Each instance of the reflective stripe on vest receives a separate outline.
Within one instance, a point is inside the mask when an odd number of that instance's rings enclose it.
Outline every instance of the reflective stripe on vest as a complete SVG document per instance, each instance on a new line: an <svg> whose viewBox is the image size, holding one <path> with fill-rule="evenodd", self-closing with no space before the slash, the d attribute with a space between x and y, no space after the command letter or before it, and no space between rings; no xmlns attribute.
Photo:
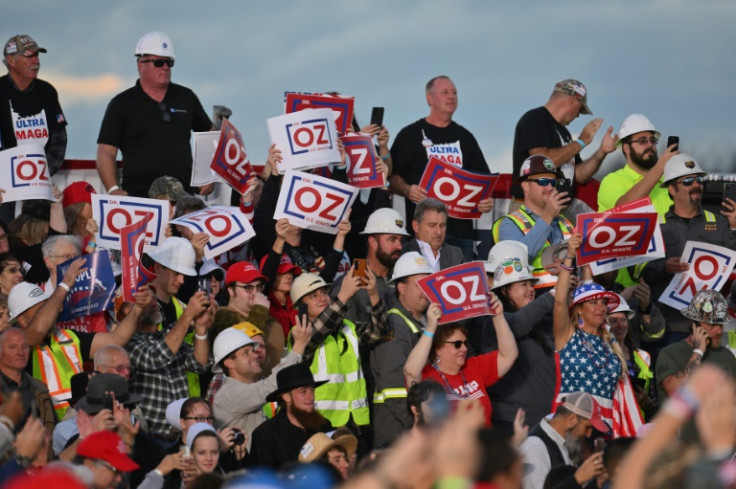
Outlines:
<svg viewBox="0 0 736 489"><path fill-rule="evenodd" d="M315 408L336 427L343 426L349 422L351 414L356 425L368 425L370 421L369 410L367 400L367 389L361 366L359 354L359 342L354 323L343 318L343 326L337 335L328 335L318 348L310 367L315 381L329 380L315 390Z"/></svg>
<svg viewBox="0 0 736 489"><path fill-rule="evenodd" d="M501 222L506 218L510 219L520 230L525 235L531 231L535 224L531 215L527 213L524 204L518 210L495 221L492 227L493 238L496 243L499 241L499 230ZM530 264L533 268L532 275L539 280L534 284L534 288L546 288L556 284L557 278L546 270L543 266L542 261L542 255L545 249L551 245L548 239ZM563 236L563 240L567 240L572 236L573 226L564 216L559 215L557 220L558 226Z"/></svg>
<svg viewBox="0 0 736 489"><path fill-rule="evenodd" d="M734 349L736 349L736 331L728 331L727 334L728 344L729 348Z"/></svg>
<svg viewBox="0 0 736 489"><path fill-rule="evenodd" d="M707 222L716 222L716 218L715 214L710 211L703 209L703 213ZM664 215L659 215L659 223L661 224L666 223L666 216Z"/></svg>
<svg viewBox="0 0 736 489"><path fill-rule="evenodd" d="M58 417L62 419L69 406L68 402L71 397L71 390L70 379L74 375L83 371L82 366L83 362L78 338L72 330L61 329L52 333L49 346L38 346L34 348L32 369L33 377L45 383L48 387L51 399Z"/></svg>
<svg viewBox="0 0 736 489"><path fill-rule="evenodd" d="M373 398L373 403L378 404L382 403L387 399L407 398L407 392L406 388L390 387L391 388L386 388L379 392L374 393ZM419 330L412 321L397 308L394 308L387 311L387 314L395 314L399 316L404 320L408 327L414 334L418 334Z"/></svg>

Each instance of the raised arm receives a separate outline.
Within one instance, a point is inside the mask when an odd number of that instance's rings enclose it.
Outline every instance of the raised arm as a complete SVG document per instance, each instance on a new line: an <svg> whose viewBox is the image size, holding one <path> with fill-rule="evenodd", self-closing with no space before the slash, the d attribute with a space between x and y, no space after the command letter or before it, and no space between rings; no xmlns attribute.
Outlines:
<svg viewBox="0 0 736 489"><path fill-rule="evenodd" d="M570 278L573 260L576 252L580 246L582 241L582 236L576 233L569 239L567 253L562 263L555 288L555 299L553 317L553 329L555 341L555 349L559 352L569 340L573 333L573 326L570 321L568 300L570 285ZM565 267L571 269L566 271Z"/></svg>
<svg viewBox="0 0 736 489"><path fill-rule="evenodd" d="M619 206L624 204L629 203L649 195L654 187L658 184L659 180L663 175L666 164L673 155L678 154L674 144L665 150L658 160L654 167L644 174L643 178L632 187L622 196L616 201L615 206Z"/></svg>
<svg viewBox="0 0 736 489"><path fill-rule="evenodd" d="M98 333L94 335L90 349L90 358L93 358L97 350L104 346L112 344L124 347L130 340L137 328L138 320L144 309L154 300L152 291L147 285L137 290L134 295L136 301L128 315L124 318L114 330L108 333Z"/></svg>
<svg viewBox="0 0 736 489"><path fill-rule="evenodd" d="M496 333L498 348L497 368L499 377L501 377L511 369L518 356L518 347L510 328L503 313L503 307L497 296L492 292L490 297L492 309L495 315L492 320Z"/></svg>
<svg viewBox="0 0 736 489"><path fill-rule="evenodd" d="M409 355L404 366L404 373L406 386L410 386L421 381L421 373L428 360L432 344L432 338L437 330L438 322L442 314L440 305L432 303L427 310L427 325L419 340Z"/></svg>

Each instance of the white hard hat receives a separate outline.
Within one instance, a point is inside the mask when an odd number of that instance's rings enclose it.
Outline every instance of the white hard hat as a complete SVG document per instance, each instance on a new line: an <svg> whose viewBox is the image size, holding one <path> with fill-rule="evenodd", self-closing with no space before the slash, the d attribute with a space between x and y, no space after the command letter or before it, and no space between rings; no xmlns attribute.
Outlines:
<svg viewBox="0 0 736 489"><path fill-rule="evenodd" d="M159 248L149 253L150 258L161 265L181 274L189 276L198 276L195 269L196 257L195 251L189 240L181 237L170 237L165 240Z"/></svg>
<svg viewBox="0 0 736 489"><path fill-rule="evenodd" d="M213 348L214 364L212 368L212 373L220 373L222 370L220 363L231 353L244 346L257 343L245 333L232 327L229 327L220 332L216 337L213 344Z"/></svg>
<svg viewBox="0 0 736 489"><path fill-rule="evenodd" d="M293 304L296 304L301 298L314 291L322 288L328 285L322 277L316 274L310 273L302 273L293 280L290 292L290 297Z"/></svg>
<svg viewBox="0 0 736 489"><path fill-rule="evenodd" d="M395 210L391 208L382 208L373 212L368 219L364 230L360 234L364 235L377 234L397 234L405 236L410 236L406 230L404 221L401 215Z"/></svg>
<svg viewBox="0 0 736 489"><path fill-rule="evenodd" d="M650 131L654 133L655 137L660 138L660 133L655 130L654 126L648 118L641 114L632 114L624 119L619 132L619 139L616 146L620 146L625 138L633 134L646 131Z"/></svg>
<svg viewBox="0 0 736 489"><path fill-rule="evenodd" d="M21 314L35 305L47 299L50 295L34 284L26 282L20 282L11 289L8 296L8 303L9 315L11 319L17 318Z"/></svg>
<svg viewBox="0 0 736 489"><path fill-rule="evenodd" d="M484 264L486 273L495 274L496 270L501 263L508 259L518 258L523 260L526 265L528 262L528 247L523 243L513 240L498 241L500 242L493 246L488 255L488 260Z"/></svg>
<svg viewBox="0 0 736 489"><path fill-rule="evenodd" d="M414 275L423 274L430 274L434 273L426 258L417 252L412 251L402 254L395 264L390 282L396 281L396 280Z"/></svg>
<svg viewBox="0 0 736 489"><path fill-rule="evenodd" d="M682 153L680 153L671 157L669 161L666 164L664 171L662 187L667 187L668 183L683 176L690 175L705 175L708 173L703 170L692 156Z"/></svg>
<svg viewBox="0 0 736 489"><path fill-rule="evenodd" d="M620 294L616 294L619 298L619 304L612 310L607 314L621 313L625 313L626 317L630 320L634 317L635 314L626 301Z"/></svg>
<svg viewBox="0 0 736 489"><path fill-rule="evenodd" d="M508 258L497 267L494 276L494 282L492 290L514 283L529 280L535 282L539 280L533 276L531 267L526 265L526 261L519 258Z"/></svg>
<svg viewBox="0 0 736 489"><path fill-rule="evenodd" d="M172 58L176 57L174 53L173 44L167 35L157 31L154 31L146 34L140 38L137 44L135 52L135 56L149 55L153 55Z"/></svg>

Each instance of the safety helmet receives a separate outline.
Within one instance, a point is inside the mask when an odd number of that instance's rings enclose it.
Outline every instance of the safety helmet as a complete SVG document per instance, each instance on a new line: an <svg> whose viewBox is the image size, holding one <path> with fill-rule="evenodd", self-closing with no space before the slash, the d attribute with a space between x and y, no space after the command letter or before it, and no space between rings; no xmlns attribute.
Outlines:
<svg viewBox="0 0 736 489"><path fill-rule="evenodd" d="M688 307L680 311L685 317L694 321L710 324L724 324L727 317L727 303L724 297L718 292L714 290L701 290L692 298Z"/></svg>
<svg viewBox="0 0 736 489"><path fill-rule="evenodd" d="M631 309L627 302L620 294L616 294L619 299L619 304L615 308L611 310L608 314L621 313L625 313L628 320L632 320L636 313Z"/></svg>
<svg viewBox="0 0 736 489"><path fill-rule="evenodd" d="M381 208L373 212L367 220L365 229L360 233L361 235L380 234L397 234L405 236L410 236L406 230L404 220L400 214L395 210L391 208Z"/></svg>
<svg viewBox="0 0 736 489"><path fill-rule="evenodd" d="M301 298L314 291L329 286L321 276L311 273L302 273L293 280L290 295L293 304L296 304Z"/></svg>
<svg viewBox="0 0 736 489"><path fill-rule="evenodd" d="M523 243L513 240L503 240L494 245L490 251L488 256L488 260L484 263L486 273L495 274L496 270L503 261L512 258L524 258L526 264L528 260L528 247Z"/></svg>
<svg viewBox="0 0 736 489"><path fill-rule="evenodd" d="M197 276L197 271L195 270L196 254L194 249L189 240L181 237L169 237L163 242L159 248L147 254L150 258L161 265L181 274L189 276Z"/></svg>
<svg viewBox="0 0 736 489"><path fill-rule="evenodd" d="M172 58L172 59L176 57L174 53L173 44L170 39L166 34L156 31L150 32L141 37L137 44L135 52L135 56L149 55L153 55Z"/></svg>
<svg viewBox="0 0 736 489"><path fill-rule="evenodd" d="M535 282L539 280L532 275L532 268L526 264L526 261L518 257L505 259L497 268L494 274L494 281L492 290L514 283L529 280Z"/></svg>
<svg viewBox="0 0 736 489"><path fill-rule="evenodd" d="M696 174L701 175L706 175L707 173L701 168L696 160L692 156L682 153L670 157L672 158L667 162L664 170L662 187L667 187L668 183L683 176Z"/></svg>
<svg viewBox="0 0 736 489"><path fill-rule="evenodd" d="M8 296L8 305L9 315L11 319L17 318L21 314L35 305L47 299L51 295L44 292L41 288L34 284L27 282L20 282L11 289Z"/></svg>
<svg viewBox="0 0 736 489"><path fill-rule="evenodd" d="M231 353L244 346L257 343L244 332L233 327L229 327L220 332L216 337L213 344L213 348L214 364L212 368L212 373L220 373L222 370L220 363Z"/></svg>
<svg viewBox="0 0 736 489"><path fill-rule="evenodd" d="M654 133L655 137L660 138L660 133L655 130L654 126L648 118L641 114L632 114L624 119L619 132L619 138L617 144L620 147L624 139L633 134L646 131L650 131Z"/></svg>
<svg viewBox="0 0 736 489"><path fill-rule="evenodd" d="M395 264L390 282L396 281L396 280L414 275L423 274L430 274L435 273L424 256L417 252L412 251L402 254Z"/></svg>

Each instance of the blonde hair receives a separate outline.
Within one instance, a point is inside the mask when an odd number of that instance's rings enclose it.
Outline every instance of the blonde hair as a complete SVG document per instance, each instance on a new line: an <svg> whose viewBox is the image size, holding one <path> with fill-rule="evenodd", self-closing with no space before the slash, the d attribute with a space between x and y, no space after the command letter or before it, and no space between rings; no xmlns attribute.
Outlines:
<svg viewBox="0 0 736 489"><path fill-rule="evenodd" d="M612 351L618 358L621 365L621 370L620 379L623 381L628 377L628 367L622 350L620 346L608 329L605 326L605 322L599 327L598 331L603 340L608 344ZM577 329L580 318L580 312L583 302L577 304L571 309L570 316L570 320L574 328Z"/></svg>
<svg viewBox="0 0 736 489"><path fill-rule="evenodd" d="M9 224L9 233L14 237L23 241L28 246L34 245L43 242L46 238L49 232L49 221L39 219L25 214L21 214Z"/></svg>

